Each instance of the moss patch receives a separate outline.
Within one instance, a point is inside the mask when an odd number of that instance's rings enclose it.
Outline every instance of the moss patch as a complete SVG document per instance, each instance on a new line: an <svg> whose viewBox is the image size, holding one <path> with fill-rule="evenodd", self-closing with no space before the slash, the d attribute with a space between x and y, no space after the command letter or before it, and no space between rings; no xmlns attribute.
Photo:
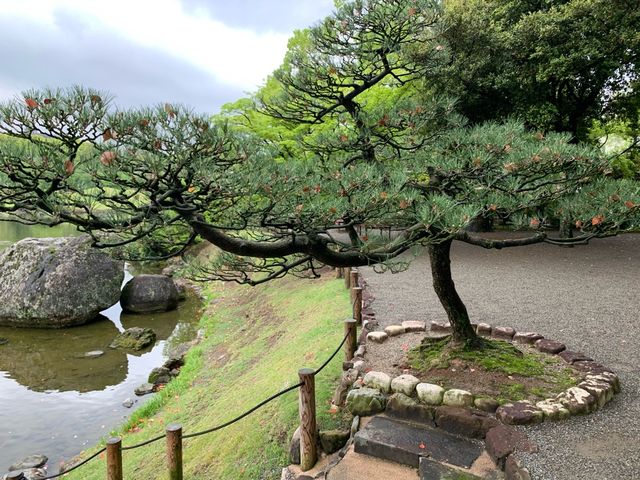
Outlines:
<svg viewBox="0 0 640 480"><path fill-rule="evenodd" d="M431 339L427 338L419 347L410 351L408 357L408 365L417 377L431 383L437 383L447 388L461 388L470 391L478 396L490 396L502 403L527 399L535 401L550 397L578 383L580 376L557 357L539 353L535 350L526 346L519 347L508 342L484 338L484 348L480 350L469 349L464 346L454 346L449 343L449 338L439 339Z"/></svg>

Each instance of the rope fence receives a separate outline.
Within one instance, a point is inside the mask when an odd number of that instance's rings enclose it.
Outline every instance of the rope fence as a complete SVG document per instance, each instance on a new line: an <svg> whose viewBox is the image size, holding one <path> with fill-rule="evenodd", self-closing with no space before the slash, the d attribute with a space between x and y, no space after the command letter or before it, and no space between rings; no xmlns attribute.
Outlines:
<svg viewBox="0 0 640 480"><path fill-rule="evenodd" d="M107 472L107 480L123 480L122 452L150 445L163 439L167 440L167 460L170 480L183 480L182 451L182 440L198 437L221 430L243 419L274 400L296 389L300 389L299 409L301 437L300 447L301 457L301 467L304 472L314 466L317 459L315 396L315 376L323 371L344 347L345 358L348 362L353 358L357 342L357 325L361 324L362 300L362 288L358 287L359 281L357 269L339 273L340 278L345 278L345 286L350 289L353 314L353 318L345 320L345 335L335 351L315 370L306 368L299 370L299 382L272 395L245 412L226 422L201 431L183 435L181 426L176 424L167 425L166 434L156 436L134 445L122 446L120 436L108 439L105 446L82 461L56 474L41 477L41 480L50 480L62 477L81 467L106 452ZM24 474L19 470L11 472L6 476L7 480L26 480Z"/></svg>

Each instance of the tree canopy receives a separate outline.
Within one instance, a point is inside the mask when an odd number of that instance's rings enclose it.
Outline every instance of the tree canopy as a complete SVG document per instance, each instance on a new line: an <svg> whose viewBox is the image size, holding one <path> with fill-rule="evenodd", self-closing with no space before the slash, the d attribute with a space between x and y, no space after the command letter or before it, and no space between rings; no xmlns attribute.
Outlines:
<svg viewBox="0 0 640 480"><path fill-rule="evenodd" d="M637 183L606 178L607 160L591 146L570 143L570 135L531 130L514 121L467 126L455 112L455 103L435 95L422 83L427 74L438 69L446 53L440 41L440 6L436 0L359 0L342 5L336 13L294 40L285 62L256 99L257 111L246 104L229 109L250 119L246 123L217 117L215 122L172 104L123 112L112 108L107 94L79 87L68 90L27 91L21 98L0 105L0 132L14 140L0 142L0 211L14 221L54 224L67 221L93 236L96 247L121 246L150 239L167 244L168 254L178 254L199 236L224 252L201 270L207 277L255 284L290 273L314 275L319 266L391 265L398 256L415 245L429 246L435 287L454 327L454 340L474 340L465 306L456 294L449 266L449 247L453 239L492 249L540 243L582 243L639 226L640 189ZM495 240L471 235L465 227L478 215L502 216L529 232L519 239ZM546 232L550 218L564 218L581 231L574 239L555 239ZM357 224L397 225L401 233L390 239L358 235Z"/></svg>
<svg viewBox="0 0 640 480"><path fill-rule="evenodd" d="M576 140L586 141L593 120L627 117L630 105L637 104L638 92L640 41L640 5L639 1L603 0L448 0L444 2L445 39L450 60L428 78L439 89L446 89L458 98L460 111L474 123L516 116L524 120L531 127L545 131L570 132Z"/></svg>

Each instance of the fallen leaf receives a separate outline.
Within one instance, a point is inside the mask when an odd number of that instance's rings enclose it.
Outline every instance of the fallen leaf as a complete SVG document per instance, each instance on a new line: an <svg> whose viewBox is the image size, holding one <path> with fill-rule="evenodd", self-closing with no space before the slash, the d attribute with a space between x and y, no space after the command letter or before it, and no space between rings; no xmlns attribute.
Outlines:
<svg viewBox="0 0 640 480"><path fill-rule="evenodd" d="M626 201L625 204L626 207L630 209L635 207L636 205L635 206L634 202L630 201Z"/></svg>
<svg viewBox="0 0 640 480"><path fill-rule="evenodd" d="M594 226L601 224L604 220L604 216L602 215L597 215L592 218L591 223Z"/></svg>

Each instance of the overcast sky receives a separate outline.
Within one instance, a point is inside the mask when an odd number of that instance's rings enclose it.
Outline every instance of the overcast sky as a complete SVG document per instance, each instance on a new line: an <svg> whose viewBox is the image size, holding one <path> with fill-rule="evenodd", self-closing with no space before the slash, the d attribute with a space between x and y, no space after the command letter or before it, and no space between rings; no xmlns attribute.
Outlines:
<svg viewBox="0 0 640 480"><path fill-rule="evenodd" d="M334 0L0 0L0 101L5 101L30 88L63 87L78 84L107 91L114 95L119 106L149 105L161 102L185 103L200 112L215 113L222 104L240 98L246 92L255 90L280 63L286 50L286 43L294 30L314 24L332 11Z"/></svg>

